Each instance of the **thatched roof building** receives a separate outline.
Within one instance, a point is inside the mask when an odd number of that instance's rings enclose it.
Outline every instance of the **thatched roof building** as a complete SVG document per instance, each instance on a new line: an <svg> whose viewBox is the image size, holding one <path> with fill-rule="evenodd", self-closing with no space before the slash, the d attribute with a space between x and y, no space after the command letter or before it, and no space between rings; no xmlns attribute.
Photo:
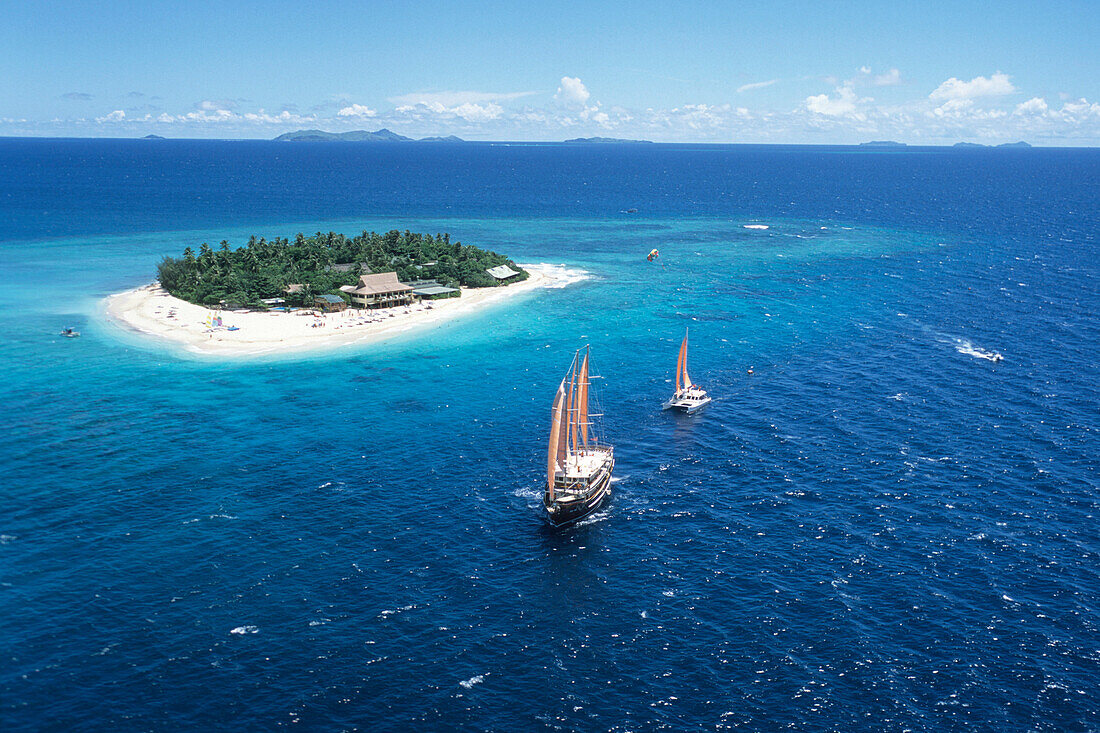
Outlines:
<svg viewBox="0 0 1100 733"><path fill-rule="evenodd" d="M386 272L362 275L356 288L350 292L353 303L366 307L385 307L410 303L413 299L413 288L399 281L395 272Z"/></svg>

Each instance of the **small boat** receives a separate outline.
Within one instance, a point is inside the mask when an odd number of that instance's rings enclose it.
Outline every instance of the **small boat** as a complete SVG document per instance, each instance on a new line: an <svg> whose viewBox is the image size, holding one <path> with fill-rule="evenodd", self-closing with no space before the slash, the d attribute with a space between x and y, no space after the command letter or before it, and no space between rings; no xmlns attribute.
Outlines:
<svg viewBox="0 0 1100 733"><path fill-rule="evenodd" d="M688 374L687 364L688 348L688 335L686 331L679 353L676 376L676 390L673 396L663 404L663 409L674 409L689 414L696 412L710 403L712 399L702 387L693 383Z"/></svg>
<svg viewBox="0 0 1100 733"><path fill-rule="evenodd" d="M613 447L599 442L591 427L591 417L599 416L589 412L590 385L589 367L591 350L587 348L582 359L578 350L569 371L563 379L553 401L547 459L547 482L543 500L551 523L560 526L582 519L597 510L610 494L612 472L614 467Z"/></svg>
<svg viewBox="0 0 1100 733"><path fill-rule="evenodd" d="M78 337L82 334L71 327L63 329L59 334L68 338L73 338Z"/></svg>

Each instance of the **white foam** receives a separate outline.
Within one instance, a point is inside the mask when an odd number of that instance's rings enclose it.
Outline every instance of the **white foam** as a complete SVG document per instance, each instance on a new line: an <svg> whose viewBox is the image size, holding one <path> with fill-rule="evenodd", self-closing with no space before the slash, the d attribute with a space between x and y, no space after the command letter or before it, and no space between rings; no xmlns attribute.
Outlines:
<svg viewBox="0 0 1100 733"><path fill-rule="evenodd" d="M258 627L254 625L245 625L237 627L230 630L231 634L241 635L250 634L254 634L258 632Z"/></svg>
<svg viewBox="0 0 1100 733"><path fill-rule="evenodd" d="M477 675L468 679L459 682L460 686L466 689L470 689L474 686L483 682L488 673L481 675Z"/></svg>
<svg viewBox="0 0 1100 733"><path fill-rule="evenodd" d="M529 264L517 263L521 268L530 271L536 271L548 278L541 287L552 289L559 289L591 278L592 274L580 268L570 268L563 264L541 263L533 263Z"/></svg>
<svg viewBox="0 0 1100 733"><path fill-rule="evenodd" d="M742 227L748 229L761 230L766 230L770 228L769 225L759 224L747 224Z"/></svg>

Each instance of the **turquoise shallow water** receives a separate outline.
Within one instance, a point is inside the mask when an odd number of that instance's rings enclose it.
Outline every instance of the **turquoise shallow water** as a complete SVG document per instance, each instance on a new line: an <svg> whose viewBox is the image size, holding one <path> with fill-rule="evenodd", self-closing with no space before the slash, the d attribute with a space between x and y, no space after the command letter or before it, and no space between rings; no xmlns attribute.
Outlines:
<svg viewBox="0 0 1100 733"><path fill-rule="evenodd" d="M920 184L924 156L860 158L839 172L806 152L816 185L757 207L747 193L734 208L698 214L713 192L697 161L722 171L714 150L649 154L686 190L682 213L625 215L609 189L592 193L607 215L534 216L496 191L482 213L400 217L366 207L362 217L308 218L314 198L284 218L180 231L131 193L118 197L161 223L140 231L100 232L115 213L89 217L85 233L40 234L0 244L0 342L9 440L3 445L2 608L0 714L11 729L233 727L633 730L696 728L907 729L981 728L1087 730L1097 726L1097 533L1098 283L1095 250L1095 161L1072 195L1026 203L1043 192L1050 161L1027 163L1033 181L1002 186L969 157L934 183ZM122 331L101 316L103 296L147 281L158 258L201 241L394 227L436 232L504 252L521 262L551 262L589 273L586 279L381 344L305 356L228 361L199 358ZM550 398L575 348L590 342L601 381L604 429L619 458L613 499L605 511L570 531L549 530L538 497ZM690 420L661 412L684 328L692 332L691 371L717 401ZM953 186L960 215L945 216L941 190ZM863 199L846 188L856 173L872 180ZM729 177L753 166L753 154L729 162ZM74 341L54 335L69 324L85 333ZM626 178L619 184L644 203L647 194ZM79 229L80 198L64 226ZM236 189L209 189L224 206Z"/></svg>

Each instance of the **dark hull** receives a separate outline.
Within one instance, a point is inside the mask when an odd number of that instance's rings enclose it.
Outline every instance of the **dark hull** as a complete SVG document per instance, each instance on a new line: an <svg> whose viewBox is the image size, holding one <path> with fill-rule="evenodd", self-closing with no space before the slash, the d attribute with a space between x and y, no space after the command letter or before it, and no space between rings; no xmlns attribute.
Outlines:
<svg viewBox="0 0 1100 733"><path fill-rule="evenodd" d="M600 508L610 495L611 479L611 469L598 480L598 481L583 499L564 503L550 501L548 494L544 494L544 505L547 510L550 522L556 526L562 526L575 522L588 516Z"/></svg>

